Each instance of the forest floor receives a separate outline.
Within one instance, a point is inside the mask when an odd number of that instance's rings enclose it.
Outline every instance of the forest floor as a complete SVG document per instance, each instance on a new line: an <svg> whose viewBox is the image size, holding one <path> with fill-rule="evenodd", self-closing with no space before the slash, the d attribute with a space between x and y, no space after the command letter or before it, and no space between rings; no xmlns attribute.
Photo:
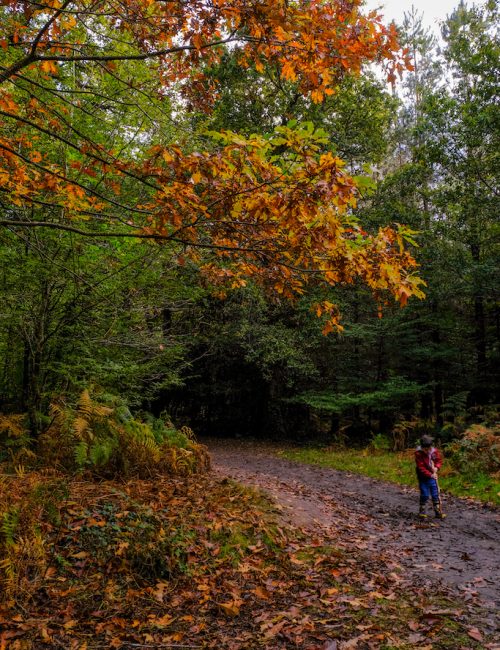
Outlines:
<svg viewBox="0 0 500 650"><path fill-rule="evenodd" d="M98 479L90 474L71 476L51 470L0 473L0 642L0 650L78 650L154 648L190 648L228 650L500 650L495 608L499 604L498 545L500 529L497 511L458 499L446 498L447 520L422 523L416 519L417 491L346 473L280 459L278 447L250 442L207 440L214 470L178 477L165 472L148 478Z"/></svg>
<svg viewBox="0 0 500 650"><path fill-rule="evenodd" d="M401 570L409 586L431 590L444 588L455 594L464 602L475 602L484 610L486 627L495 627L495 614L500 606L500 512L476 502L443 495L443 508L448 516L443 522L430 517L422 522L417 517L418 491L346 472L294 462L278 456L280 449L276 445L242 441L204 440L209 448L214 468L220 474L262 489L272 495L282 509L285 518L293 524L336 540L337 545L361 551L366 555L379 558L390 567Z"/></svg>

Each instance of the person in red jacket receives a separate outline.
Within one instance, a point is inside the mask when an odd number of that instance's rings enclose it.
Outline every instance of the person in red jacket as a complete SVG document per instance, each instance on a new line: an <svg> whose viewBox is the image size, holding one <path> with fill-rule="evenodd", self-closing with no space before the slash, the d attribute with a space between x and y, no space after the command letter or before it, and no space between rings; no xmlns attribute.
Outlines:
<svg viewBox="0 0 500 650"><path fill-rule="evenodd" d="M419 515L422 519L426 517L426 504L431 496L436 517L442 519L446 516L442 513L439 490L437 480L438 472L442 465L442 458L440 452L433 445L433 440L430 436L424 435L421 439L420 444L417 448L415 454L417 476L420 490L420 506Z"/></svg>

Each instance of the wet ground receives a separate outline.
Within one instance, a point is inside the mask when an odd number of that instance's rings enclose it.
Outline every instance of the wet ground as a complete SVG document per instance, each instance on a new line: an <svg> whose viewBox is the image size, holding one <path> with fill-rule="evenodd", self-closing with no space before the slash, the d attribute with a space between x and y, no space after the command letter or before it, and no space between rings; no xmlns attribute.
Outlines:
<svg viewBox="0 0 500 650"><path fill-rule="evenodd" d="M215 470L240 482L262 488L274 497L288 520L314 533L315 528L325 531L344 546L350 544L363 552L391 560L411 583L431 589L437 584L451 589L466 601L479 601L494 619L500 605L500 512L474 502L443 495L443 508L447 515L446 521L430 518L424 522L417 520L418 491L346 472L298 463L277 457L276 447L259 443L230 440L203 440L209 448Z"/></svg>

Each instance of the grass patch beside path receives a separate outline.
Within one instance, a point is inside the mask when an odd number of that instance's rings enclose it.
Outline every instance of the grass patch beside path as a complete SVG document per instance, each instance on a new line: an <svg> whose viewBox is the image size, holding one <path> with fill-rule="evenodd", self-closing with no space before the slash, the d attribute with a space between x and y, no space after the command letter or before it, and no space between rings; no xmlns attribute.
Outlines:
<svg viewBox="0 0 500 650"><path fill-rule="evenodd" d="M364 475L402 485L417 487L415 471L414 454L413 450L397 453L368 450L347 449L343 450L331 450L323 448L286 449L279 454L291 460L322 466ZM500 505L500 481L484 473L477 474L473 477L457 474L447 464L445 460L439 481L442 490L459 497L471 497L482 501Z"/></svg>

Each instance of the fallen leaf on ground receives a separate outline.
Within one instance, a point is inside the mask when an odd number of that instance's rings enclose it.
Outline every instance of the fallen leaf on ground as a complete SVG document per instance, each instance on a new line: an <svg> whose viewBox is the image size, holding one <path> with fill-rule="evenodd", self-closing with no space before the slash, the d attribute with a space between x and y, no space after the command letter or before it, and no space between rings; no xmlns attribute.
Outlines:
<svg viewBox="0 0 500 650"><path fill-rule="evenodd" d="M341 643L340 650L355 650L360 642L370 639L372 635L364 634L349 640Z"/></svg>
<svg viewBox="0 0 500 650"><path fill-rule="evenodd" d="M252 590L250 590L254 593L260 598L266 600L268 600L270 596L270 593L265 589L259 586Z"/></svg>
<svg viewBox="0 0 500 650"><path fill-rule="evenodd" d="M240 609L239 605L242 604L237 601L231 601L227 603L218 603L219 607L228 615L234 617L239 615Z"/></svg>
<svg viewBox="0 0 500 650"><path fill-rule="evenodd" d="M327 641L323 648L323 650L336 650L338 649L338 645L336 640L332 640L334 641Z"/></svg>
<svg viewBox="0 0 500 650"><path fill-rule="evenodd" d="M153 620L154 625L158 627L166 627L170 625L175 619L175 618L168 614L166 614L160 618Z"/></svg>
<svg viewBox="0 0 500 650"><path fill-rule="evenodd" d="M278 635L287 622L288 621L284 620L278 623L277 623L271 627L267 630L266 631L264 635L266 639L272 638Z"/></svg>
<svg viewBox="0 0 500 650"><path fill-rule="evenodd" d="M72 558L79 559L83 559L88 557L89 555L87 552L83 551L80 552L75 554L72 554L71 556Z"/></svg>
<svg viewBox="0 0 500 650"><path fill-rule="evenodd" d="M470 628L467 632L468 635L473 639L478 641L482 641L483 637L480 631L476 628Z"/></svg>

